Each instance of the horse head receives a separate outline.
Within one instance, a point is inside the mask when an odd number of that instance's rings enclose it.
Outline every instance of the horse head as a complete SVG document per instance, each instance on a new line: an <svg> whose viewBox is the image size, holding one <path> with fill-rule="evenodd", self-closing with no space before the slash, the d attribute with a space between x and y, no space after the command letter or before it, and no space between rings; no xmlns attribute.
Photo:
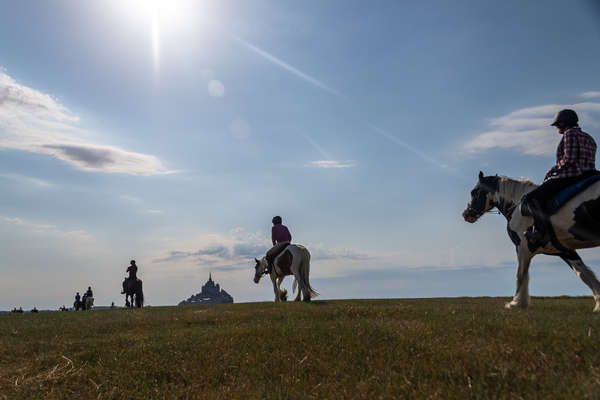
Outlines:
<svg viewBox="0 0 600 400"><path fill-rule="evenodd" d="M255 267L255 271L254 282L258 284L262 276L266 273L267 267L267 263L265 258L264 257L260 260L259 261L256 257L255 260L256 264Z"/></svg>
<svg viewBox="0 0 600 400"><path fill-rule="evenodd" d="M462 215L466 222L472 223L476 222L484 213L495 207L493 200L493 195L498 191L499 181L499 176L491 176L485 177L481 171L479 173L478 181L472 190L470 199Z"/></svg>

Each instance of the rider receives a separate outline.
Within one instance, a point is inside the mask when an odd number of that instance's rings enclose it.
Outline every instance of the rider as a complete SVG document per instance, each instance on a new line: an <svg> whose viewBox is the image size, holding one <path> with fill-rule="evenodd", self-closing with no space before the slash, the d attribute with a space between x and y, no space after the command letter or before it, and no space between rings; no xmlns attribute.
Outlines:
<svg viewBox="0 0 600 400"><path fill-rule="evenodd" d="M93 297L93 293L90 286L89 286L85 294L86 299L87 298L91 298Z"/></svg>
<svg viewBox="0 0 600 400"><path fill-rule="evenodd" d="M129 273L129 275L128 279L130 279L134 281L137 280L137 276L136 276L138 268L135 260L131 260L130 262L130 266L125 271Z"/></svg>
<svg viewBox="0 0 600 400"><path fill-rule="evenodd" d="M125 294L126 292L126 285L128 280L130 280L133 282L137 281L137 272L138 268L135 260L130 260L130 265L126 270L129 274L128 278L125 279L123 283L123 291L120 293Z"/></svg>
<svg viewBox="0 0 600 400"><path fill-rule="evenodd" d="M272 220L273 225L272 230L272 241L273 247L268 251L266 255L267 265L267 273L271 273L273 267L273 263L275 259L292 240L291 234L286 226L282 224L282 218L279 216L274 216Z"/></svg>
<svg viewBox="0 0 600 400"><path fill-rule="evenodd" d="M574 110L564 109L557 113L551 126L555 126L562 137L556 152L556 164L546 173L543 184L525 196L526 206L534 220L534 226L527 231L525 235L532 249L542 246L550 240L549 216L553 198L555 194L579 181L597 173L595 166L596 143L590 135L582 131L578 125L578 117Z"/></svg>
<svg viewBox="0 0 600 400"><path fill-rule="evenodd" d="M79 292L76 292L75 299L76 303L79 304L81 300L81 298Z"/></svg>

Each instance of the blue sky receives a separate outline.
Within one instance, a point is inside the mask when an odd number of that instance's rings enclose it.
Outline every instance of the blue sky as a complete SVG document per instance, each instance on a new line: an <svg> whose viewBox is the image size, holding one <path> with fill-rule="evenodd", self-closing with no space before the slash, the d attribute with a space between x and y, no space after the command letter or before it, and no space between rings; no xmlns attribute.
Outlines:
<svg viewBox="0 0 600 400"><path fill-rule="evenodd" d="M323 298L513 295L515 256L500 216L489 215L473 226L460 218L479 170L540 181L552 164L558 136L548 125L554 113L567 105L578 111L585 131L600 139L600 7L593 1L558 2L472 1L445 2L279 1L108 1L0 2L0 251L0 309L37 306L53 308L72 302L72 294L92 284L99 304L120 303L119 286L130 258L137 260L150 304L174 304L198 291L210 273L238 301L271 300L272 290L268 282L252 283L252 257L262 255L268 245L272 215L282 215L297 243L305 244L313 254L312 281ZM588 290L568 268L548 257L537 257L532 267L532 295L588 294ZM581 252L593 268L600 259L598 250Z"/></svg>

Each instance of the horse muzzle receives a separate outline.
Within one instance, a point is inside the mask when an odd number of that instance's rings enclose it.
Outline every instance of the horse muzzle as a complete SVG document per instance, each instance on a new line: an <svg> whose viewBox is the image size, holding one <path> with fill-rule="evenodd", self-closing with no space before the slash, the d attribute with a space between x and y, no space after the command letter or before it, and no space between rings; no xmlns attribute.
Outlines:
<svg viewBox="0 0 600 400"><path fill-rule="evenodd" d="M463 217L466 222L473 223L477 221L480 216L478 213L474 212L474 210L470 208L468 208L464 210L462 214Z"/></svg>

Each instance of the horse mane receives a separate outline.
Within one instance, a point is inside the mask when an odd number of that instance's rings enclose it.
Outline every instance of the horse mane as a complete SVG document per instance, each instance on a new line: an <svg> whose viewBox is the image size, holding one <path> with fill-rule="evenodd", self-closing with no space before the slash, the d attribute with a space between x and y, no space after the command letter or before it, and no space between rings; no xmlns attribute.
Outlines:
<svg viewBox="0 0 600 400"><path fill-rule="evenodd" d="M535 183L528 179L524 178L517 179L505 176L498 176L499 179L498 184L498 193L497 193L500 199L498 200L509 201L515 204L522 198L522 196L538 187Z"/></svg>

